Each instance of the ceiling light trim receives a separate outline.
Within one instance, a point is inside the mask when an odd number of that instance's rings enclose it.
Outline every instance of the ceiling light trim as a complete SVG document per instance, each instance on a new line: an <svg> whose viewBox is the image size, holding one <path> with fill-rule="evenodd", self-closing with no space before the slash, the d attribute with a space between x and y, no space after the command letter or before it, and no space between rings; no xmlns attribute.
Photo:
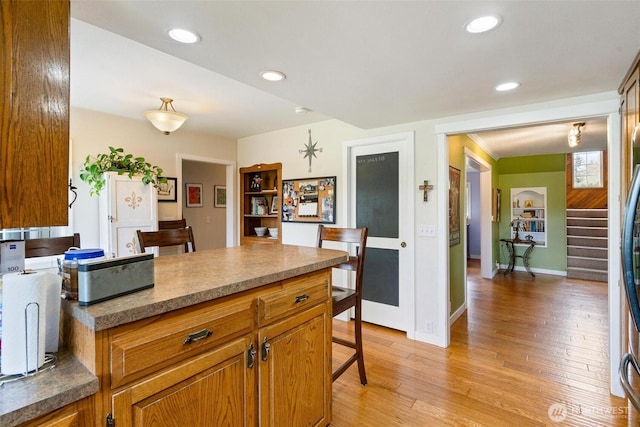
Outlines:
<svg viewBox="0 0 640 427"><path fill-rule="evenodd" d="M169 36L174 40L178 42L188 44L192 44L196 43L200 41L200 36L196 33L192 31L184 29L178 28L173 28L168 31Z"/></svg>
<svg viewBox="0 0 640 427"><path fill-rule="evenodd" d="M502 17L499 15L485 15L473 19L465 24L465 30L472 34L479 34L487 32L492 30L496 28L501 25L502 21Z"/></svg>
<svg viewBox="0 0 640 427"><path fill-rule="evenodd" d="M286 75L282 72L277 70L265 70L260 73L261 78L267 81L272 82L277 82L282 81L286 79Z"/></svg>
<svg viewBox="0 0 640 427"><path fill-rule="evenodd" d="M500 84L495 87L495 90L499 92L504 92L513 90L519 87L521 83L515 82L507 82Z"/></svg>

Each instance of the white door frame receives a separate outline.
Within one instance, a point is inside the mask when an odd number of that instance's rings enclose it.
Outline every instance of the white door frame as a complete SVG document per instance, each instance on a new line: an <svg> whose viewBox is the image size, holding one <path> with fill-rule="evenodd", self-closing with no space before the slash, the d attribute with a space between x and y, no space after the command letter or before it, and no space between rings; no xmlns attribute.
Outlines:
<svg viewBox="0 0 640 427"><path fill-rule="evenodd" d="M226 177L226 247L237 246L239 241L238 214L236 204L237 173L236 162L228 160L209 158L201 156L178 153L176 155L176 172L180 183L183 182L182 175L182 168L183 160L187 160L221 165L225 165ZM181 184L177 190L178 215L182 218L183 201L182 203L183 193L182 189L184 188Z"/></svg>
<svg viewBox="0 0 640 427"><path fill-rule="evenodd" d="M491 185L492 171L491 165L475 153L464 146L464 154L482 167L479 174L480 178L480 226L481 248L481 277L489 279L493 277L494 273L492 262L493 255L492 234L492 189ZM466 178L466 163L465 161L465 180ZM466 266L465 268L465 280L466 278Z"/></svg>
<svg viewBox="0 0 640 427"><path fill-rule="evenodd" d="M620 307L624 295L621 291L620 260L621 208L619 199L621 182L620 174L621 136L620 132L621 118L619 111L619 95L612 91L610 99L601 99L590 102L580 102L570 105L546 108L541 105L539 109L523 113L516 113L466 119L455 119L435 126L438 162L438 181L448 183L448 148L447 135L468 133L512 127L600 117L607 117L608 181L609 232L608 249L609 256L608 263L609 327L610 379L610 392L617 396L624 397L624 392L618 379L617 371L626 343L621 343L621 318ZM440 265L447 265L446 269L438 269L438 304L448 308L448 291L449 283L448 270L449 262L447 233L438 233L438 249ZM440 230L448 230L448 196L445 191L440 191L438 198L438 226ZM446 319L436 323L444 325L439 332L448 347L450 340L450 324L447 310Z"/></svg>
<svg viewBox="0 0 640 427"><path fill-rule="evenodd" d="M345 141L343 145L343 181L340 187L341 194L348 195L352 185L351 178L351 160L352 149L359 146L372 145L394 142L404 142L409 161L400 164L400 185L407 185L409 189L414 187L414 131L350 141ZM402 307L406 307L407 312L405 314L407 337L415 340L416 325L415 316L415 245L414 232L415 204L414 197L409 196L406 202L406 212L409 212L412 219L404 224L406 236L399 236L408 246L404 249L398 249L403 251L403 258L407 261L400 265L408 284L405 292L400 294L400 303ZM343 207L341 216L348 226L354 226L350 222L354 207L355 201L347 197Z"/></svg>

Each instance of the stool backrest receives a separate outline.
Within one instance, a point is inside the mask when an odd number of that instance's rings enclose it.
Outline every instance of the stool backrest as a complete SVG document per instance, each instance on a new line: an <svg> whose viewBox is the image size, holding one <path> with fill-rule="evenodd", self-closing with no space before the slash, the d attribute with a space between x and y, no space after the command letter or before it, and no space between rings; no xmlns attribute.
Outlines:
<svg viewBox="0 0 640 427"><path fill-rule="evenodd" d="M333 267L356 272L356 292L361 295L362 288L363 270L366 248L366 243L368 232L368 227L356 228L346 228L326 227L319 224L317 238L317 247L322 247L323 242L330 241L336 242L357 244L357 255L349 256L349 261Z"/></svg>
<svg viewBox="0 0 640 427"><path fill-rule="evenodd" d="M67 236L47 238L29 239L25 240L25 258L48 256L64 254L68 250L73 247L80 248L80 233L75 233L71 236Z"/></svg>
<svg viewBox="0 0 640 427"><path fill-rule="evenodd" d="M140 230L137 230L138 239L141 252L145 252L145 247L152 247L156 246L161 247L184 245L185 252L194 252L196 251L192 228L190 227L184 227L186 228L174 229L167 229L150 232L144 232Z"/></svg>

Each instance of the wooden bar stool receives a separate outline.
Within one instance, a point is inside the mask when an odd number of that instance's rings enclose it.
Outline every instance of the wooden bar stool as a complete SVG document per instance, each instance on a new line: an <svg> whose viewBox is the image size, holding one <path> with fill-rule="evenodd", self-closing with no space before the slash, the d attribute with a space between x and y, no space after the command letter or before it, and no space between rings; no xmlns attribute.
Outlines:
<svg viewBox="0 0 640 427"><path fill-rule="evenodd" d="M195 245L192 229L190 226L185 228L175 229L167 229L150 232L144 232L140 230L137 230L137 234L140 248L140 252L144 253L146 247L151 247L155 246L162 247L184 245L185 252L196 252Z"/></svg>
<svg viewBox="0 0 640 427"><path fill-rule="evenodd" d="M354 349L354 354L333 372L332 378L333 382L353 364L357 361L361 385L367 384L362 345L361 318L363 270L368 228L331 228L319 224L317 240L317 247L322 247L323 241L329 241L358 244L357 256L350 256L347 262L334 267L340 269L355 272L355 289L332 286L332 316L334 317L352 307L355 309L354 341L347 340L332 336L332 342Z"/></svg>
<svg viewBox="0 0 640 427"><path fill-rule="evenodd" d="M68 250L73 247L80 248L80 233L76 233L70 236L46 238L30 239L25 240L25 258L48 256L64 254Z"/></svg>
<svg viewBox="0 0 640 427"><path fill-rule="evenodd" d="M158 228L159 230L170 229L176 229L185 228L187 227L186 220L187 219L181 218L183 219L175 220L168 220L158 221Z"/></svg>

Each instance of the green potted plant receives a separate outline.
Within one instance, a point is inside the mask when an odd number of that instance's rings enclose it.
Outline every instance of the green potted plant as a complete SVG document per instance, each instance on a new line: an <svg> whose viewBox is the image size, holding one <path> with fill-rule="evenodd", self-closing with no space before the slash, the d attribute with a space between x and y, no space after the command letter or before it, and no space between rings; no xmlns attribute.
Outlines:
<svg viewBox="0 0 640 427"><path fill-rule="evenodd" d="M146 162L143 157L135 157L131 154L125 154L123 148L115 148L110 146L107 154L102 153L95 156L88 155L85 160L83 168L80 172L80 179L89 184L90 188L90 195L99 195L105 184L104 172L117 172L121 175L127 174L130 178L136 175L141 176L143 184L152 184L155 188L160 183L167 182L166 178L160 176L164 169Z"/></svg>

